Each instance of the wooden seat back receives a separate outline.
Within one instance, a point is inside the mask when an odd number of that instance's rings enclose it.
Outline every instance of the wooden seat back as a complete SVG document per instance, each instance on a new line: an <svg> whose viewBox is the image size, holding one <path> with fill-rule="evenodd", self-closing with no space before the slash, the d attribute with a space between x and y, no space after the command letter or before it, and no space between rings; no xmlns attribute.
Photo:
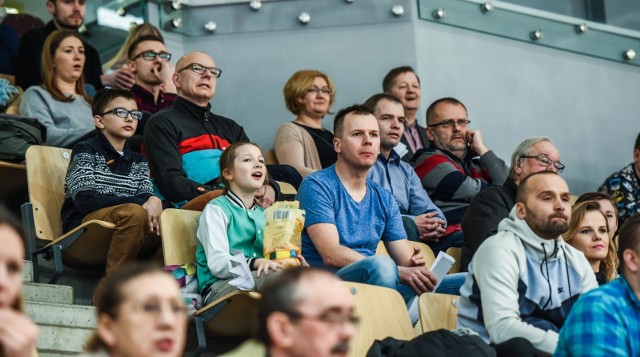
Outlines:
<svg viewBox="0 0 640 357"><path fill-rule="evenodd" d="M418 324L420 324L421 332L424 333L441 329L454 330L457 325L457 320L459 296L445 294L431 293L425 293L420 296L418 304L420 316Z"/></svg>
<svg viewBox="0 0 640 357"><path fill-rule="evenodd" d="M189 210L183 210L170 208L163 211L161 217L161 224L163 253L165 265L179 265L195 262L195 255L198 241L196 235L198 224L197 219L201 212Z"/></svg>
<svg viewBox="0 0 640 357"><path fill-rule="evenodd" d="M357 334L351 342L350 351L350 356L365 356L367 352L375 340L381 340L387 337L393 337L397 339L409 340L415 336L413 330L404 300L398 292L392 289L371 285L349 282L344 282L355 300L356 312L360 318L360 322Z"/></svg>
<svg viewBox="0 0 640 357"><path fill-rule="evenodd" d="M64 198L64 186L66 173L71 157L71 150L45 146L33 145L26 151L26 168L28 183L29 199L33 207L33 213L36 238L47 241L53 241L63 235L62 222L60 214Z"/></svg>

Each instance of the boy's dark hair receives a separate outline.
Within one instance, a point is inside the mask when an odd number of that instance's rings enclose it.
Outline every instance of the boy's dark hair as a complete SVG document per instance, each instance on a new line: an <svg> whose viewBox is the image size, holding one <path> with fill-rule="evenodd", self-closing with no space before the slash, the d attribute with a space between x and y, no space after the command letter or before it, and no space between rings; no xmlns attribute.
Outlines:
<svg viewBox="0 0 640 357"><path fill-rule="evenodd" d="M101 90L97 92L93 99L92 108L92 116L100 115L104 112L105 108L115 99L120 97L129 100L136 101L133 95L129 90L119 89L107 88Z"/></svg>
<svg viewBox="0 0 640 357"><path fill-rule="evenodd" d="M636 150L640 150L640 132L636 138L634 149Z"/></svg>
<svg viewBox="0 0 640 357"><path fill-rule="evenodd" d="M335 117L334 122L334 137L338 138L342 137L342 132L344 124L344 120L347 115L352 113L358 115L365 115L369 114L373 115L373 113L370 109L365 106L361 104L355 104L348 107L342 109L338 111Z"/></svg>
<svg viewBox="0 0 640 357"><path fill-rule="evenodd" d="M395 83L395 80L397 76L403 73L409 72L413 73L416 77L420 84L420 79L414 69L410 66L401 66L392 69L386 74L383 80L382 86L383 92L390 92L392 87Z"/></svg>
<svg viewBox="0 0 640 357"><path fill-rule="evenodd" d="M396 96L392 94L388 93L377 93L368 98L362 105L366 107L370 110L375 114L376 109L379 102L384 99L389 101L395 103L402 105L401 100Z"/></svg>
<svg viewBox="0 0 640 357"><path fill-rule="evenodd" d="M146 35L138 38L132 42L127 54L127 58L132 61L139 44L146 41L155 41L160 42L164 44L164 42L163 38L156 35Z"/></svg>

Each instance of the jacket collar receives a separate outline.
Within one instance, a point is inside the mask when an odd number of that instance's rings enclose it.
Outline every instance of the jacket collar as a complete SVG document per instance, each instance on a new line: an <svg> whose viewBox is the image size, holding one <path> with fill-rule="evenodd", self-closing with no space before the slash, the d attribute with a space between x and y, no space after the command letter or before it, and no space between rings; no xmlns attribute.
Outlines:
<svg viewBox="0 0 640 357"><path fill-rule="evenodd" d="M211 105L209 102L206 107L199 106L185 98L181 96L178 96L174 106L179 108L185 111L193 117L198 118L207 119L211 113L210 111Z"/></svg>
<svg viewBox="0 0 640 357"><path fill-rule="evenodd" d="M125 143L122 155L118 152L108 140L101 130L95 129L96 139L98 143L105 151L109 155L109 159L118 158L123 158L129 161L133 160L133 151L129 147L128 143Z"/></svg>
<svg viewBox="0 0 640 357"><path fill-rule="evenodd" d="M516 214L516 207L514 206L511 211L509 217L504 219L499 223L498 232L507 231L515 235L517 239L521 240L526 250L533 254L541 262L543 259L554 260L558 259L563 253L565 243L561 236L559 236L553 239L544 239L536 235L531 229L525 220L518 218Z"/></svg>

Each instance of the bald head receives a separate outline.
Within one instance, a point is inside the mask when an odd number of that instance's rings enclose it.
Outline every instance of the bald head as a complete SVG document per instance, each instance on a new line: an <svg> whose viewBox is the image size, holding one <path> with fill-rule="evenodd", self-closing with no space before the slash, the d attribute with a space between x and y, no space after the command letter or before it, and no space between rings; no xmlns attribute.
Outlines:
<svg viewBox="0 0 640 357"><path fill-rule="evenodd" d="M204 52L197 51L188 53L181 57L176 64L176 71L172 78L177 90L178 96L182 97L201 107L206 107L215 94L217 83L217 79L208 69L201 73L197 73L192 69L193 64L208 68L216 67L216 63L211 56Z"/></svg>

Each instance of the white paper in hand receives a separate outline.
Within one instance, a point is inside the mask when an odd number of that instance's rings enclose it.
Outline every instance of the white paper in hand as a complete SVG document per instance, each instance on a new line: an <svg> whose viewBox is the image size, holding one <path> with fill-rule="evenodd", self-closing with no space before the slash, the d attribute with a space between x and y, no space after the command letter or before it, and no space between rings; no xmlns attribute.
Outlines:
<svg viewBox="0 0 640 357"><path fill-rule="evenodd" d="M250 268L247 263L246 259L242 252L235 250L233 253L231 260L232 267L230 271L233 277L233 279L229 281L229 284L243 291L254 290L255 285Z"/></svg>
<svg viewBox="0 0 640 357"><path fill-rule="evenodd" d="M442 251L440 251L433 264L431 268L431 272L436 276L437 282L436 286L434 288L434 292L447 274L451 267L455 262L454 258Z"/></svg>

